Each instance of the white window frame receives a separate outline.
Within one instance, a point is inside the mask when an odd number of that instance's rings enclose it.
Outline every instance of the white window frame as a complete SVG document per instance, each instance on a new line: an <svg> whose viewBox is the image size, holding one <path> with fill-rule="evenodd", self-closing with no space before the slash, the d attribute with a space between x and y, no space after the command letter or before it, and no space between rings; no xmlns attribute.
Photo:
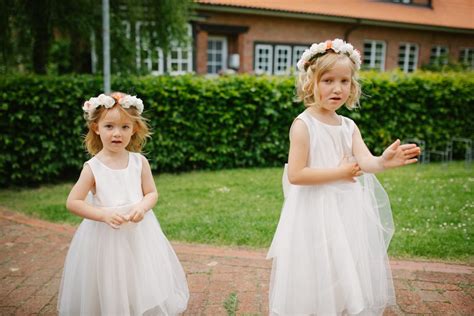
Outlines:
<svg viewBox="0 0 474 316"><path fill-rule="evenodd" d="M131 38L131 26L130 22L126 20L122 20L121 23L124 29L125 35L126 38L129 39Z"/></svg>
<svg viewBox="0 0 474 316"><path fill-rule="evenodd" d="M406 73L415 71L417 69L418 61L419 49L418 44L414 43L402 42L399 45L399 60L398 64L401 69ZM409 69L410 55L410 50L413 46L415 49L413 64L413 69L411 70ZM401 67L400 62L400 58L401 48L404 44L405 47L404 52L404 57L403 64Z"/></svg>
<svg viewBox="0 0 474 316"><path fill-rule="evenodd" d="M292 55L292 62L295 71L298 71L297 67L297 63L300 58L305 50L310 48L308 46L296 45L297 46L293 46Z"/></svg>
<svg viewBox="0 0 474 316"><path fill-rule="evenodd" d="M364 66L368 68L369 69L376 69L382 71L386 70L385 69L386 53L386 45L385 41L377 40L373 40L367 39L369 40L364 40L363 46L364 48L364 52L363 56L364 60ZM365 45L367 44L371 44L369 64L365 64ZM380 67L376 67L377 57L377 46L378 44L382 44L382 50L381 54Z"/></svg>
<svg viewBox="0 0 474 316"><path fill-rule="evenodd" d="M169 74L174 75L179 75L189 73L193 71L192 65L193 55L192 46L190 42L186 47L179 47L176 43L172 43L171 48L167 55L167 70ZM188 34L191 38L191 25L188 24ZM177 70L172 70L173 63L177 63ZM176 53L177 57L173 58L171 54ZM182 58L185 53L187 54L187 58ZM184 63L188 66L183 67Z"/></svg>
<svg viewBox="0 0 474 316"><path fill-rule="evenodd" d="M273 67L275 76L276 75L288 75L291 71L292 51L292 47L289 45L275 45L274 50L274 65ZM286 59L283 63L279 63L278 59L282 56L284 55L280 53L283 52L285 51L287 52ZM282 65L282 69L278 69L281 67Z"/></svg>
<svg viewBox="0 0 474 316"><path fill-rule="evenodd" d="M141 34L142 26L146 26L149 25L154 26L154 23L139 21L137 21L135 25L135 32L136 54L136 66L139 71L141 68L142 56L142 52L145 52L146 56L143 60L149 73L153 75L159 75L164 73L164 58L162 49L159 47L149 47L149 41L142 40ZM156 36L156 32L154 30L151 34L151 36ZM156 64L156 68L154 68L154 64Z"/></svg>
<svg viewBox="0 0 474 316"><path fill-rule="evenodd" d="M151 69L150 73L153 75L160 75L164 73L164 57L163 50L159 47L155 47L155 49L151 51L152 53L157 54L154 56L156 56L155 60L157 65L156 69L153 69L153 64L151 65Z"/></svg>
<svg viewBox="0 0 474 316"><path fill-rule="evenodd" d="M447 46L440 45L436 45L432 47L430 53L430 64L435 64L435 61L439 61L439 57L443 57L441 56L447 57L445 58L447 59L443 60L443 64L447 64L448 62L448 58L449 50ZM434 55L433 53L433 49L435 49ZM441 51L444 50L444 52Z"/></svg>
<svg viewBox="0 0 474 316"><path fill-rule="evenodd" d="M469 65L469 61L470 63L470 68L473 69L474 69L474 55L470 61L469 60L469 56L471 51L474 51L474 48L472 47L465 47L460 49L460 57L459 61L463 64Z"/></svg>
<svg viewBox="0 0 474 316"><path fill-rule="evenodd" d="M208 44L207 53L208 59L206 69L209 74L218 74L217 67L221 65L221 70L226 70L227 68L227 60L228 56L227 45L227 38L224 36L208 36ZM221 42L222 46L222 47L221 51L220 51L213 49L211 50L209 47L209 41ZM220 52L222 57L220 61L216 60L209 60L209 55L210 53L213 57L214 55L219 52ZM213 71L209 73L208 68L210 66L211 66Z"/></svg>
<svg viewBox="0 0 474 316"><path fill-rule="evenodd" d="M96 39L95 32L93 29L90 36L91 48L91 69L93 74L95 74L97 71L98 59L96 48Z"/></svg>
<svg viewBox="0 0 474 316"><path fill-rule="evenodd" d="M265 73L271 75L273 70L273 45L267 44L256 44L255 47L255 65L254 69L255 73ZM262 57L260 53L260 50L266 50L268 54L266 55L268 56L262 56L267 59L268 65L262 65L259 59ZM265 70L265 66L269 66L267 70Z"/></svg>

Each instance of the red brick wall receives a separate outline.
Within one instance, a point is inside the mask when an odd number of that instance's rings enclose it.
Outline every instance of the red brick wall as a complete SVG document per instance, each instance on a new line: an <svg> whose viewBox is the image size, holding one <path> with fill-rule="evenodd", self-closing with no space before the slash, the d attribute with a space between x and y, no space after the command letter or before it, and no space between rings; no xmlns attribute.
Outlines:
<svg viewBox="0 0 474 316"><path fill-rule="evenodd" d="M250 30L236 38L240 43L238 51L241 55L241 72L253 72L254 42L263 42L297 44L309 44L329 39L339 38L343 39L346 32L355 26L354 25L341 23L278 17L270 17L259 15L250 15L209 12L205 12L207 19L205 23L213 24L239 26L248 26ZM400 28L393 28L377 26L359 26L349 33L348 41L358 49L363 51L363 43L364 39L377 40L382 40L386 42L386 58L385 69L389 70L398 67L398 50L401 42L409 42L419 44L418 67L429 62L431 48L435 45L443 45L448 47L450 56L458 61L460 47L474 47L474 35L470 35L454 33L415 30ZM203 59L198 58L197 73L206 73L199 70L206 69L198 64ZM201 57L202 53L198 51L197 55ZM200 44L198 50L203 48Z"/></svg>

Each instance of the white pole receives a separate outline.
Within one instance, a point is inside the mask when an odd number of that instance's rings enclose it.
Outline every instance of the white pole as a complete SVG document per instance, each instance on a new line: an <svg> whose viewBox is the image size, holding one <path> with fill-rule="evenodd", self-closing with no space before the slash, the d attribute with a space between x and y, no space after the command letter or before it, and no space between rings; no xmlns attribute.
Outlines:
<svg viewBox="0 0 474 316"><path fill-rule="evenodd" d="M109 0L102 0L102 17L103 39L103 59L104 93L111 93L111 89L110 76L111 78L110 69L110 33L109 10Z"/></svg>

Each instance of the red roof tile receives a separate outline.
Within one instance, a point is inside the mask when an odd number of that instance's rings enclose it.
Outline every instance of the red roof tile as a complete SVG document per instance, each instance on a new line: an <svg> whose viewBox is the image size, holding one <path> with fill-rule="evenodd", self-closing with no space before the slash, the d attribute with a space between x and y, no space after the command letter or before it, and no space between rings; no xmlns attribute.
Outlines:
<svg viewBox="0 0 474 316"><path fill-rule="evenodd" d="M462 29L474 30L474 0L432 0L432 8L427 7L371 0L286 0L196 0L194 1L200 4L207 4L219 6L225 6L280 11L293 13L297 13L343 17L356 18L379 21L433 26Z"/></svg>

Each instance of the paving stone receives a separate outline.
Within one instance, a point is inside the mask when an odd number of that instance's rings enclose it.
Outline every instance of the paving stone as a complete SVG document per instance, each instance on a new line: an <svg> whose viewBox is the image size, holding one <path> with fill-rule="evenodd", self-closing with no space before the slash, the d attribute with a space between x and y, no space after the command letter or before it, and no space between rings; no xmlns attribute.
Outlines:
<svg viewBox="0 0 474 316"><path fill-rule="evenodd" d="M398 290L396 293L396 297L397 303L401 310L405 313L420 313L425 314L430 313L430 310L422 300L417 291L407 290Z"/></svg>
<svg viewBox="0 0 474 316"><path fill-rule="evenodd" d="M453 315L458 315L457 311L455 310L453 305L451 303L447 302L426 302L426 304L431 311L432 315L443 315L449 316Z"/></svg>
<svg viewBox="0 0 474 316"><path fill-rule="evenodd" d="M68 225L61 225L50 223L5 210L0 206L0 315L23 315L27 314L56 315L57 297L65 257L70 242L76 228ZM187 311L183 315L196 315L211 316L228 315L223 303L232 293L236 293L239 301L237 315L268 315L268 296L271 267L271 260L265 260L267 249L256 250L241 248L221 247L171 242L185 269L190 290L190 298ZM466 265L421 261L393 260L391 263L397 298L397 306L389 308L384 312L384 316L435 315L474 315L474 268Z"/></svg>
<svg viewBox="0 0 474 316"><path fill-rule="evenodd" d="M445 290L457 291L462 289L458 286L454 284L440 283L436 282L416 281L411 281L410 284L413 287L425 290L440 290L447 291Z"/></svg>

